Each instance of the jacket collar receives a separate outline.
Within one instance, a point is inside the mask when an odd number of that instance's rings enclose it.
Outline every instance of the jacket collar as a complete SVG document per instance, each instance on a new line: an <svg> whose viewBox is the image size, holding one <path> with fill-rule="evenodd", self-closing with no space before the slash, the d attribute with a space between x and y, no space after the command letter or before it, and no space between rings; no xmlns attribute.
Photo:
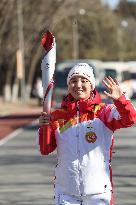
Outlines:
<svg viewBox="0 0 136 205"><path fill-rule="evenodd" d="M71 94L69 94L65 97L64 98L61 105L62 108L65 109L71 113L76 114L77 107L77 103L79 105L79 109L80 113L86 112L87 110L90 111L93 109L95 104L98 104L102 102L99 94L95 89L91 94L89 98L86 100L82 100L82 99L78 101L77 101L73 98Z"/></svg>

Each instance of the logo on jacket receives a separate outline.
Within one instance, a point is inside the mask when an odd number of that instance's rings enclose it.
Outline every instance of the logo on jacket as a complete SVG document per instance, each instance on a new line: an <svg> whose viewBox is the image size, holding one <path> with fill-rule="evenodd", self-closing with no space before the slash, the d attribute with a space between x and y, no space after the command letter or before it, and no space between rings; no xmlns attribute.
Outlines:
<svg viewBox="0 0 136 205"><path fill-rule="evenodd" d="M87 132L85 136L86 139L88 143L94 143L96 141L97 137L95 133L93 132Z"/></svg>

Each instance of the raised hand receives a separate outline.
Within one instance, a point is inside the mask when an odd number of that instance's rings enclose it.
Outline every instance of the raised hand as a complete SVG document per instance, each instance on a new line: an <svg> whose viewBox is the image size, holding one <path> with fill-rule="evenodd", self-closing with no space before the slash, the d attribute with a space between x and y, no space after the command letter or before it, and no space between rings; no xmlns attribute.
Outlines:
<svg viewBox="0 0 136 205"><path fill-rule="evenodd" d="M103 83L107 88L109 92L105 91L104 92L107 97L108 95L108 97L116 100L117 99L123 94L123 91L122 91L118 81L116 80L118 79L112 79L109 75L107 78L106 76L102 82L103 82Z"/></svg>

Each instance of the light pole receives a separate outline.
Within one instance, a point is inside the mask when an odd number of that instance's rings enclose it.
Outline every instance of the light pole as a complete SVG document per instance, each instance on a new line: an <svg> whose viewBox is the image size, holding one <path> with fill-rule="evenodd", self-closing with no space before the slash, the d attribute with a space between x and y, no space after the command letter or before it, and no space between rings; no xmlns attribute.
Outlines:
<svg viewBox="0 0 136 205"><path fill-rule="evenodd" d="M79 43L78 28L78 23L76 17L73 21L73 57L74 59L78 59L79 57Z"/></svg>
<svg viewBox="0 0 136 205"><path fill-rule="evenodd" d="M17 0L17 8L18 24L18 36L19 44L20 60L20 64L19 62L20 69L19 69L21 74L19 78L20 78L21 88L21 100L24 101L25 101L25 95L26 97L25 92L25 73L24 58L24 41L23 26L23 21L22 6L22 0Z"/></svg>
<svg viewBox="0 0 136 205"><path fill-rule="evenodd" d="M74 18L73 23L73 58L75 59L79 59L79 39L78 26L78 22L76 18ZM82 8L78 11L79 15L85 15L86 11L86 10Z"/></svg>
<svg viewBox="0 0 136 205"><path fill-rule="evenodd" d="M125 48L124 50L123 34L123 28L126 28L128 26L128 22L124 20L122 20L117 31L117 36L119 48L119 57L118 55L119 61L123 61L124 59L124 52Z"/></svg>

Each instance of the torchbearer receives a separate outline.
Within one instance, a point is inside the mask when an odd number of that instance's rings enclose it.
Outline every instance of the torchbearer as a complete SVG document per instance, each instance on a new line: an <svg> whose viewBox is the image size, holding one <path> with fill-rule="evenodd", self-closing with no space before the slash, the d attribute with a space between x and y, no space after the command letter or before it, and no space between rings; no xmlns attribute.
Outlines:
<svg viewBox="0 0 136 205"><path fill-rule="evenodd" d="M55 205L113 205L112 168L111 170L112 150L114 139L113 135L116 130L122 128L132 127L136 121L136 110L131 102L123 91L117 79L114 79L109 76L103 79L103 84L108 88L104 92L106 96L113 100L113 104L106 104L102 103L98 93L95 89L95 79L92 67L86 63L77 63L69 72L67 79L68 92L62 101L61 108L53 111L50 115L43 113L42 114L39 119L39 138L44 137L44 129L48 123L50 127L51 144L43 154L47 155L57 149L57 164L55 168L55 178L54 182L55 194Z"/></svg>
<svg viewBox="0 0 136 205"><path fill-rule="evenodd" d="M51 109L51 105L53 89L53 75L55 70L56 56L56 46L55 39L51 32L47 31L43 37L41 41L42 44L45 49L46 53L46 54L43 59L41 64L42 76L43 94L43 112L48 113L46 114L50 115ZM43 128L44 135L39 138L40 151L44 156L46 150L50 149L49 146L53 146L52 143L50 126L48 124Z"/></svg>

